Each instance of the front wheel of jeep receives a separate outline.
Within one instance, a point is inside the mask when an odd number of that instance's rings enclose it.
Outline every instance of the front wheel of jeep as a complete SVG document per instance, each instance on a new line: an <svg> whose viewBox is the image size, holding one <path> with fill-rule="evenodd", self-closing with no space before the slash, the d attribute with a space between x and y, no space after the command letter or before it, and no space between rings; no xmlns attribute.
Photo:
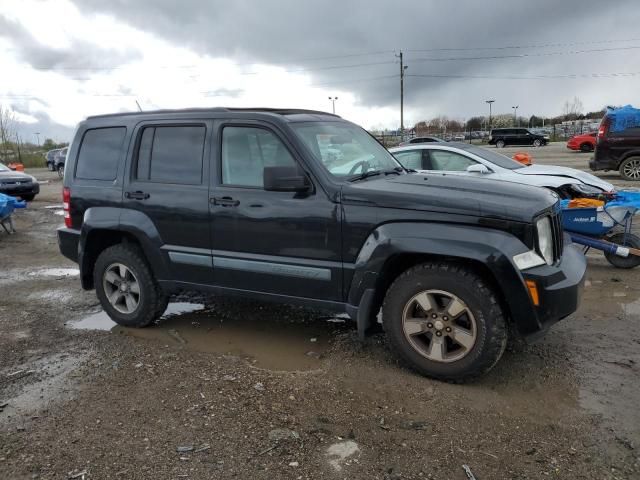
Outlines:
<svg viewBox="0 0 640 480"><path fill-rule="evenodd" d="M421 374L438 379L457 382L468 380L488 372L501 358L507 343L507 327L504 314L495 294L482 278L471 270L459 265L443 263L426 263L409 269L399 276L387 291L383 306L383 324L391 345L400 357Z"/></svg>
<svg viewBox="0 0 640 480"><path fill-rule="evenodd" d="M98 256L94 270L94 283L99 301L105 311L113 321L120 325L128 327L145 327L151 324L159 317L166 306L166 298L156 281L150 268L140 250L133 246L119 244L106 249Z"/></svg>

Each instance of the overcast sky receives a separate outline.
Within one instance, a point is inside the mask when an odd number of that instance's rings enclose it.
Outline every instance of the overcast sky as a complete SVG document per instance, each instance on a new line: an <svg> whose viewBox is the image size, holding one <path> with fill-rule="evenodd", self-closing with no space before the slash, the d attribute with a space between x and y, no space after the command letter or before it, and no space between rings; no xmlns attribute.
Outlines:
<svg viewBox="0 0 640 480"><path fill-rule="evenodd" d="M0 102L17 113L23 138L35 141L34 132L60 140L70 140L74 125L88 115L137 109L136 99L144 109L219 106L262 106L308 108L331 111L329 96L337 96L336 113L367 128L399 126L399 66L396 54L402 49L407 67L405 83L405 126L441 114L460 120L487 113L486 99L495 99L494 113L511 113L516 104L520 115L560 115L564 101L578 95L587 110L596 110L608 104L640 104L640 32L637 28L640 6L637 0L528 1L486 0L429 1L327 0L316 2L293 0L0 0Z"/></svg>

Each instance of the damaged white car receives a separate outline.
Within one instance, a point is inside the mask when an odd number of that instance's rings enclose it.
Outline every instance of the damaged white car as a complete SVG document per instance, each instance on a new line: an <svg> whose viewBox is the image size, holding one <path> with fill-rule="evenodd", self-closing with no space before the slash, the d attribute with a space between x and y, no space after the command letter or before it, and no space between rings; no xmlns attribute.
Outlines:
<svg viewBox="0 0 640 480"><path fill-rule="evenodd" d="M526 166L501 154L478 146L462 143L448 144L430 143L388 149L404 167L423 173L434 172L461 175L483 176L487 178L550 188L559 194L561 198L572 198L589 195L594 195L614 191L615 187L592 174L568 167L545 165L536 165Z"/></svg>

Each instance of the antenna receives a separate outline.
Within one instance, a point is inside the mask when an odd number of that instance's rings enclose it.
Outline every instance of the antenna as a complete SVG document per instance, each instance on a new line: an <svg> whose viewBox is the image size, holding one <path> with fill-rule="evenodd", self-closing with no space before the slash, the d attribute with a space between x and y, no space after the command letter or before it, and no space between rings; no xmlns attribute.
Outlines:
<svg viewBox="0 0 640 480"><path fill-rule="evenodd" d="M136 98L135 102L140 112L142 112L143 111L138 101L137 100Z"/></svg>

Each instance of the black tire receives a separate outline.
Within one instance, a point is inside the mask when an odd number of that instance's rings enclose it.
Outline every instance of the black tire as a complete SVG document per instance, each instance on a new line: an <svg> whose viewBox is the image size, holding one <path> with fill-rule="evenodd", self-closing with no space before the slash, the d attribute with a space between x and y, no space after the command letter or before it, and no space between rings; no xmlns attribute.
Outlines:
<svg viewBox="0 0 640 480"><path fill-rule="evenodd" d="M48 171L55 171L55 168L53 163L49 162L47 162L47 167Z"/></svg>
<svg viewBox="0 0 640 480"><path fill-rule="evenodd" d="M503 140L498 140L495 145L496 145L497 148L504 148L505 144L505 141Z"/></svg>
<svg viewBox="0 0 640 480"><path fill-rule="evenodd" d="M57 171L59 178L63 178L64 176L64 164L62 164L57 166Z"/></svg>
<svg viewBox="0 0 640 480"><path fill-rule="evenodd" d="M586 143L586 142L580 145L580 151L586 153L593 151L593 147L590 143Z"/></svg>
<svg viewBox="0 0 640 480"><path fill-rule="evenodd" d="M28 195L23 195L21 196L22 200L29 202L33 201L35 197L35 194L32 194Z"/></svg>
<svg viewBox="0 0 640 480"><path fill-rule="evenodd" d="M540 147L542 145L542 141L539 139L535 139L533 142L533 146L536 147Z"/></svg>
<svg viewBox="0 0 640 480"><path fill-rule="evenodd" d="M153 323L162 314L158 313L162 308L166 309L166 296L159 287L148 264L139 248L122 244L118 244L105 249L97 258L94 270L94 280L97 296L104 310L115 323L127 327L146 327ZM122 264L132 272L139 285L140 291L139 301L135 310L129 314L117 310L108 300L103 281L108 268L115 263Z"/></svg>
<svg viewBox="0 0 640 480"><path fill-rule="evenodd" d="M640 265L640 256L630 254L628 257L621 257L615 254L605 253L605 257L610 264L617 268L626 269L630 269ZM623 246L640 249L640 237L630 233L625 236L623 232L617 233L607 238L608 241Z"/></svg>
<svg viewBox="0 0 640 480"><path fill-rule="evenodd" d="M619 171L623 179L631 181L640 181L640 156L633 156L626 159L620 164Z"/></svg>
<svg viewBox="0 0 640 480"><path fill-rule="evenodd" d="M506 347L508 332L506 321L500 305L494 293L480 276L462 266L445 263L425 263L409 269L399 276L387 291L383 306L383 325L391 345L397 354L413 368L423 375L446 381L459 382L469 380L488 372L500 359ZM403 315L406 307L415 296L426 290L433 290L449 292L464 302L475 318L475 337L473 345L462 358L447 363L430 359L412 346L404 332Z"/></svg>

